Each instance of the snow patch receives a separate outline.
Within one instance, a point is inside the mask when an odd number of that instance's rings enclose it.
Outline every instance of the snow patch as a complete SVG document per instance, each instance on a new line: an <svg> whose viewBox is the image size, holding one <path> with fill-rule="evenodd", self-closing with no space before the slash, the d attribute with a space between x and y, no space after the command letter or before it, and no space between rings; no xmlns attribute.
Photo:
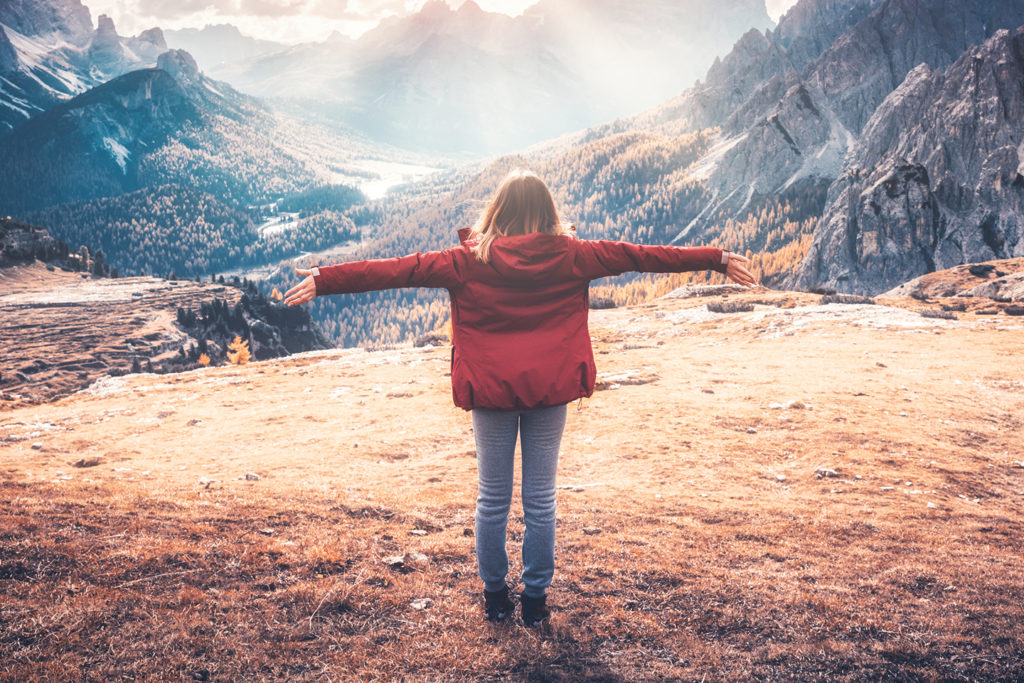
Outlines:
<svg viewBox="0 0 1024 683"><path fill-rule="evenodd" d="M126 173L126 163L131 153L121 143L114 139L109 137L104 137L103 140L104 147L109 151L113 159L117 162L121 169L122 173Z"/></svg>
<svg viewBox="0 0 1024 683"><path fill-rule="evenodd" d="M209 82L204 79L203 84L205 88L214 94L222 98L226 97L219 91L212 86L211 86Z"/></svg>
<svg viewBox="0 0 1024 683"><path fill-rule="evenodd" d="M708 180L720 161L728 151L747 138L748 132L733 138L723 139L711 146L706 154L691 165L686 171L686 176L691 179L696 180Z"/></svg>

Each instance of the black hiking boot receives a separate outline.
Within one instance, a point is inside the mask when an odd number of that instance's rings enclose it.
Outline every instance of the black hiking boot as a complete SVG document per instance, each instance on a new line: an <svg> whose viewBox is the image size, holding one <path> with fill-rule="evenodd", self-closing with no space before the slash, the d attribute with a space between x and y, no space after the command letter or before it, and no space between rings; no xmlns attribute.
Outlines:
<svg viewBox="0 0 1024 683"><path fill-rule="evenodd" d="M519 596L522 609L522 620L525 626L530 627L536 626L546 621L550 618L550 611L546 604L546 595L535 599L523 593Z"/></svg>
<svg viewBox="0 0 1024 683"><path fill-rule="evenodd" d="M507 585L495 592L484 590L485 606L485 618L489 621L502 621L515 611L515 604L510 600L508 587Z"/></svg>

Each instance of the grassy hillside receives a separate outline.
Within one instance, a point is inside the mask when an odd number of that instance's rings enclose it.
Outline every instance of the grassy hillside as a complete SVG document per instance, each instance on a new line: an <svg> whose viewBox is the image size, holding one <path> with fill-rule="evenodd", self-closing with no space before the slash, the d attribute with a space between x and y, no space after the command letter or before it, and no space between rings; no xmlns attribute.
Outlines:
<svg viewBox="0 0 1024 683"><path fill-rule="evenodd" d="M552 624L541 631L482 622L472 534L476 476L469 416L450 404L447 348L322 351L237 367L212 368L170 376L136 375L110 379L58 402L0 412L0 621L0 678L20 681L50 679L327 680L509 678L513 680L893 680L1010 680L1022 678L1024 479L1019 435L1024 425L1024 374L1013 360L1024 339L1020 319L958 311L956 320L922 317L917 309L939 307L907 297L866 305L822 305L810 294L751 292L727 297L755 304L750 313L712 314L705 305L723 298L661 300L644 306L593 312L600 390L571 411L560 460L559 521ZM520 571L521 508L514 502L510 532L511 580Z"/></svg>

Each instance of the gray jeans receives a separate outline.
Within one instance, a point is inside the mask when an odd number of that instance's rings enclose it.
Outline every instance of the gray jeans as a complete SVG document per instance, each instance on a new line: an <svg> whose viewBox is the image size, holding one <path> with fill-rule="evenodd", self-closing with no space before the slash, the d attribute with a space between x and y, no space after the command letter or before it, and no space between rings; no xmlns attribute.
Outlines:
<svg viewBox="0 0 1024 683"><path fill-rule="evenodd" d="M513 489L514 458L517 434L521 434L522 452L522 499L525 527L522 549L524 592L531 597L544 596L554 574L555 484L560 443L566 420L566 404L552 407L518 411L472 410L472 419L476 446L479 478L475 522L475 534L479 573L487 591L501 590L507 573L506 530Z"/></svg>

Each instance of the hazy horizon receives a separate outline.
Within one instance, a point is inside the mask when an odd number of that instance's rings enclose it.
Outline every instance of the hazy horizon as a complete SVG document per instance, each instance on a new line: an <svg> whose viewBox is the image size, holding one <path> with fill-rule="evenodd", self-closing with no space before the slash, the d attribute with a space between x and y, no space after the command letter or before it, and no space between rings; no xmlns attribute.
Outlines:
<svg viewBox="0 0 1024 683"><path fill-rule="evenodd" d="M384 19L409 15L419 11L428 0L349 0L341 3L324 0L184 0L177 2L162 0L83 0L83 4L90 9L94 26L98 15L110 15L120 35L135 35L154 26L167 30L201 29L208 25L232 24L248 37L292 45L309 42L321 42L335 32L355 38L374 28ZM474 0L483 10L517 16L538 0ZM765 0L767 14L775 23L798 0ZM444 0L448 5L456 9L468 0Z"/></svg>

